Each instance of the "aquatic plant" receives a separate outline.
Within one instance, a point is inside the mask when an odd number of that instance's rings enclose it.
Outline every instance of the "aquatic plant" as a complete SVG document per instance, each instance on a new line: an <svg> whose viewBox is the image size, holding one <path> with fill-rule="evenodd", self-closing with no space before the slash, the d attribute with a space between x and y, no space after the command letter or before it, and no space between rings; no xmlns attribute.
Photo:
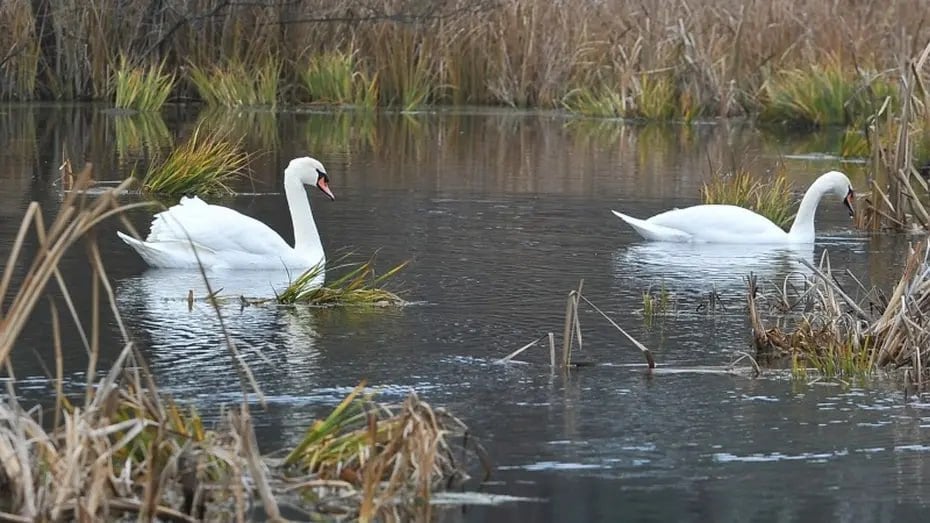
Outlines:
<svg viewBox="0 0 930 523"><path fill-rule="evenodd" d="M115 95L115 107L122 109L131 109L142 112L154 112L160 110L171 93L176 82L176 75L165 72L165 61L150 65L146 68L135 65L123 54L120 59L115 71L113 79Z"/></svg>
<svg viewBox="0 0 930 523"><path fill-rule="evenodd" d="M873 116L887 100L895 107L897 98L895 87L882 76L877 75L870 78L862 78L857 74L844 68L839 59L831 58L824 64L815 64L806 69L793 69L780 72L767 82L763 102L764 108L760 116L764 120L802 126L818 127L836 125L849 125Z"/></svg>
<svg viewBox="0 0 930 523"><path fill-rule="evenodd" d="M178 196L188 194L201 194L234 193L229 183L236 178L244 176L249 159L248 154L240 150L238 143L227 141L222 132L209 132L198 126L186 140L163 159L157 159L152 163L142 179L143 188L147 191L163 195Z"/></svg>
<svg viewBox="0 0 930 523"><path fill-rule="evenodd" d="M647 327L652 327L657 317L660 317L670 313L674 305L672 301L670 292L663 282L658 291L653 291L651 286L642 293L643 301L643 310L642 308L643 319Z"/></svg>
<svg viewBox="0 0 930 523"><path fill-rule="evenodd" d="M716 173L709 183L704 183L701 190L703 202L707 204L729 204L747 208L769 219L777 225L784 228L791 224L795 214L797 203L794 197L792 185L781 172L775 174L771 180L763 181L753 176L748 170L737 169L731 173Z"/></svg>
<svg viewBox="0 0 930 523"><path fill-rule="evenodd" d="M761 355L790 356L813 366L823 375L845 377L867 374L878 368L908 368L911 378L922 388L930 375L930 363L924 353L930 341L930 330L924 326L923 319L930 311L930 266L928 240L924 239L912 246L899 279L888 296L875 289L861 289L862 301L854 300L835 280L826 255L818 268L808 263L811 273L800 286L797 282L779 286L771 293L761 293L754 275L748 278L749 317L752 325L754 344ZM780 326L766 327L763 317L763 308L766 301L782 319L795 318L793 329Z"/></svg>
<svg viewBox="0 0 930 523"><path fill-rule="evenodd" d="M359 69L355 58L356 52L347 53L334 51L312 57L305 69L301 71L301 78L309 96L311 102L336 105L350 104L359 108L372 109L378 104L379 93L377 75L371 77Z"/></svg>
<svg viewBox="0 0 930 523"><path fill-rule="evenodd" d="M200 96L208 105L232 107L266 107L274 109L278 103L279 80L281 69L280 63L273 57L267 57L254 63L241 59L228 59L223 64L203 66L193 64L189 66L190 79Z"/></svg>
<svg viewBox="0 0 930 523"><path fill-rule="evenodd" d="M579 87L568 92L562 100L562 106L568 111L588 116L601 117L618 117L627 116L630 112L626 99L620 91L605 84L601 84L589 87Z"/></svg>
<svg viewBox="0 0 930 523"><path fill-rule="evenodd" d="M374 267L374 257L363 263L341 263L349 255L344 255L336 261L338 265L327 268L321 263L309 269L300 275L277 296L277 302L284 304L304 304L320 306L341 306L362 305L373 306L402 305L407 303L397 295L379 286L391 279L407 265L407 261L396 265L381 275L376 275ZM347 269L344 274L324 285L323 279L327 271L337 271L341 269Z"/></svg>

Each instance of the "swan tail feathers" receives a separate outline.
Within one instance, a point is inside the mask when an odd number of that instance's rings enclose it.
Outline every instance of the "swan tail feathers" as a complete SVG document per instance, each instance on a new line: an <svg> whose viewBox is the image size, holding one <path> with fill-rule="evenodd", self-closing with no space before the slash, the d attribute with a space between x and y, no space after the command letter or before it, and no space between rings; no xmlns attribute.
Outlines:
<svg viewBox="0 0 930 523"><path fill-rule="evenodd" d="M213 262L210 258L216 253L212 250L188 241L172 240L161 242L141 241L117 230L118 236L128 245L132 247L149 266L164 268L196 268L198 264L197 258L194 254L195 248L203 264L208 265Z"/></svg>
<svg viewBox="0 0 930 523"><path fill-rule="evenodd" d="M682 231L653 223L626 215L617 211L612 210L611 212L629 225L641 236L646 240L663 241L674 241L685 242L693 240L691 235Z"/></svg>

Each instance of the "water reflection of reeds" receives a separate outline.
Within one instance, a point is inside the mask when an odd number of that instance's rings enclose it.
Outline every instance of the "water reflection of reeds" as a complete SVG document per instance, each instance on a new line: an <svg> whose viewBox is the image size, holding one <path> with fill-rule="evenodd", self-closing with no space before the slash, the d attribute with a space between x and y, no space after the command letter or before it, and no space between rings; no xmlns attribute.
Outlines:
<svg viewBox="0 0 930 523"><path fill-rule="evenodd" d="M120 162L124 163L149 159L157 156L166 149L172 147L174 142L172 134L162 117L156 113L136 113L134 114L119 114L114 116L113 120L117 154Z"/></svg>
<svg viewBox="0 0 930 523"><path fill-rule="evenodd" d="M241 143L248 153L265 153L277 150L281 145L281 139L279 135L279 117L278 113L271 111L248 110L217 107L210 107L199 113L197 125L202 128L218 130L223 129L230 140Z"/></svg>

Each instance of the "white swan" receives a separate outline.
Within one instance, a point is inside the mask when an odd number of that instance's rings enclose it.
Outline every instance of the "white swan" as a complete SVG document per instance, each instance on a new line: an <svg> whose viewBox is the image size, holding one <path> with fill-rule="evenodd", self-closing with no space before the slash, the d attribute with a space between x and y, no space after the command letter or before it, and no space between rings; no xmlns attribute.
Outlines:
<svg viewBox="0 0 930 523"><path fill-rule="evenodd" d="M802 244L814 242L814 215L821 197L830 192L842 197L851 217L854 213L854 192L847 176L840 171L830 171L820 176L805 193L790 231L786 232L768 219L748 209L731 205L708 204L667 211L644 220L631 217L616 211L612 212L635 229L646 240L673 242L742 243L762 244L767 243L787 243Z"/></svg>
<svg viewBox="0 0 930 523"><path fill-rule="evenodd" d="M319 263L325 263L325 257L319 234L313 218L310 203L303 185L314 185L333 201L335 197L328 186L328 177L322 163L310 157L292 159L284 173L284 188L293 223L295 243L293 248L266 224L226 207L208 204L197 197L182 197L179 204L155 215L146 241L141 241L121 232L116 232L122 240L135 249L151 267L196 269L199 260L203 267L209 269L282 269L305 270Z"/></svg>

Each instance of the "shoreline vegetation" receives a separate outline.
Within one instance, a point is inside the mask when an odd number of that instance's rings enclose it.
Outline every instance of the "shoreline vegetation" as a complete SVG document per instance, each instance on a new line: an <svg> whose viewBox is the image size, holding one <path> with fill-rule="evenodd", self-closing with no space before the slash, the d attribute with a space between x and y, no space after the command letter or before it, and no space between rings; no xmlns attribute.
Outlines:
<svg viewBox="0 0 930 523"><path fill-rule="evenodd" d="M108 100L120 107L152 111L165 101L201 101L210 105L268 107L316 104L415 109L424 105L464 105L557 108L587 115L662 120L747 116L804 127L861 124L888 100L894 106L903 57L915 57L930 39L930 28L914 15L923 5L917 0L846 2L746 2L727 0L665 2L496 0L393 1L297 0L270 3L205 0L180 4L136 1L115 3L102 0L7 0L0 9L0 24L7 29L0 38L0 100Z"/></svg>

